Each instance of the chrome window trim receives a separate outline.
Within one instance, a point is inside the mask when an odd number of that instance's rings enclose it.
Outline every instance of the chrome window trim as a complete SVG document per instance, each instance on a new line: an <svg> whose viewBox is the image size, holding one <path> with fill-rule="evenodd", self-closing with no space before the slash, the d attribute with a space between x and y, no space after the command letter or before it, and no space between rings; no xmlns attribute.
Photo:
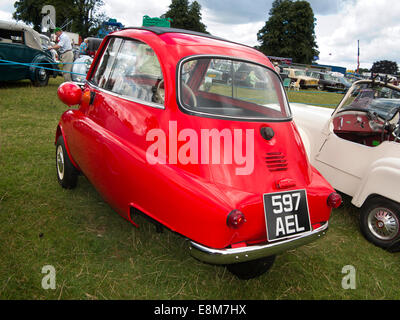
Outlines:
<svg viewBox="0 0 400 320"><path fill-rule="evenodd" d="M94 89L98 90L99 91L116 97L143 105L154 108L159 109L165 110L165 105L163 105L135 98L129 96L116 93L99 87L95 85L91 82L87 80L87 84Z"/></svg>
<svg viewBox="0 0 400 320"><path fill-rule="evenodd" d="M205 54L203 55L196 55L188 56L182 59L178 63L177 73L176 77L177 81L176 86L177 90L176 95L177 102L179 107L183 109L186 113L196 115L207 117L217 118L224 119L230 119L240 121L247 121L245 120L260 122L285 122L293 120L293 117L289 102L286 93L283 88L282 80L279 75L276 71L262 64L249 60L237 58L232 56L220 55L215 55ZM201 112L186 108L181 100L181 71L184 63L190 60L202 59L200 58L223 59L248 63L260 66L276 74L281 84L281 89L283 89L282 95L286 100L287 105L288 117L283 117L278 119L274 118L245 117L240 117L225 115L220 115L209 113Z"/></svg>

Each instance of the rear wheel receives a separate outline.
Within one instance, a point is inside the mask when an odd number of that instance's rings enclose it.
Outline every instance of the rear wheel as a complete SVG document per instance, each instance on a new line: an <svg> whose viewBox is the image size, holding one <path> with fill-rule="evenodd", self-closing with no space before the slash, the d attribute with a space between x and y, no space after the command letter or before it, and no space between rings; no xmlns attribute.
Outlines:
<svg viewBox="0 0 400 320"><path fill-rule="evenodd" d="M240 279L244 280L248 280L260 276L268 271L272 266L275 260L276 255L272 255L267 257L251 261L232 264L226 265L226 268L232 273Z"/></svg>
<svg viewBox="0 0 400 320"><path fill-rule="evenodd" d="M75 188L77 184L77 181L79 173L77 169L73 165L66 150L64 140L61 134L57 141L56 146L56 168L58 181L60 185L64 188L69 189Z"/></svg>
<svg viewBox="0 0 400 320"><path fill-rule="evenodd" d="M387 249L400 239L400 206L399 204L381 197L377 197L367 201L361 209L360 220L360 229L365 238L377 246L382 248Z"/></svg>

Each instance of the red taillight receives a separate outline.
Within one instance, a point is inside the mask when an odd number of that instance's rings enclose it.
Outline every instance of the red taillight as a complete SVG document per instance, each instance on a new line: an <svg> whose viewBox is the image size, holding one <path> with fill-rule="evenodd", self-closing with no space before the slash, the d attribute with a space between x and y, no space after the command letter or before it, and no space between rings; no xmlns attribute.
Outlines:
<svg viewBox="0 0 400 320"><path fill-rule="evenodd" d="M338 193L334 192L330 194L327 199L327 205L330 207L334 208L338 208L340 205L342 201L342 198Z"/></svg>
<svg viewBox="0 0 400 320"><path fill-rule="evenodd" d="M240 211L238 210L234 210L230 212L227 218L227 223L228 227L235 229L237 229L243 225L246 221L244 214Z"/></svg>

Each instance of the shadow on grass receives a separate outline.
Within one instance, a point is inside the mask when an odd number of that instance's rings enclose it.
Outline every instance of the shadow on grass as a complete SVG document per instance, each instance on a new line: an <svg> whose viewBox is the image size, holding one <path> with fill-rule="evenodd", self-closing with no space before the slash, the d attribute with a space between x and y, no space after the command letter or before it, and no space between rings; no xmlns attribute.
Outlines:
<svg viewBox="0 0 400 320"><path fill-rule="evenodd" d="M19 81L0 81L0 89L3 88L12 89L17 88L22 88L33 87L33 84L28 80L23 80Z"/></svg>

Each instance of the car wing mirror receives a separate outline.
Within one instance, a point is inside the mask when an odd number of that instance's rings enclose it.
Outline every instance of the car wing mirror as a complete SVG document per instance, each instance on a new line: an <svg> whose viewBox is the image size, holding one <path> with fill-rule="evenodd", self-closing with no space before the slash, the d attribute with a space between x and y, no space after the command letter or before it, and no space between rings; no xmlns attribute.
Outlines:
<svg viewBox="0 0 400 320"><path fill-rule="evenodd" d="M81 87L77 84L73 82L63 82L59 87L57 91L58 96L61 101L70 107L76 105L80 104L82 97L82 91Z"/></svg>

